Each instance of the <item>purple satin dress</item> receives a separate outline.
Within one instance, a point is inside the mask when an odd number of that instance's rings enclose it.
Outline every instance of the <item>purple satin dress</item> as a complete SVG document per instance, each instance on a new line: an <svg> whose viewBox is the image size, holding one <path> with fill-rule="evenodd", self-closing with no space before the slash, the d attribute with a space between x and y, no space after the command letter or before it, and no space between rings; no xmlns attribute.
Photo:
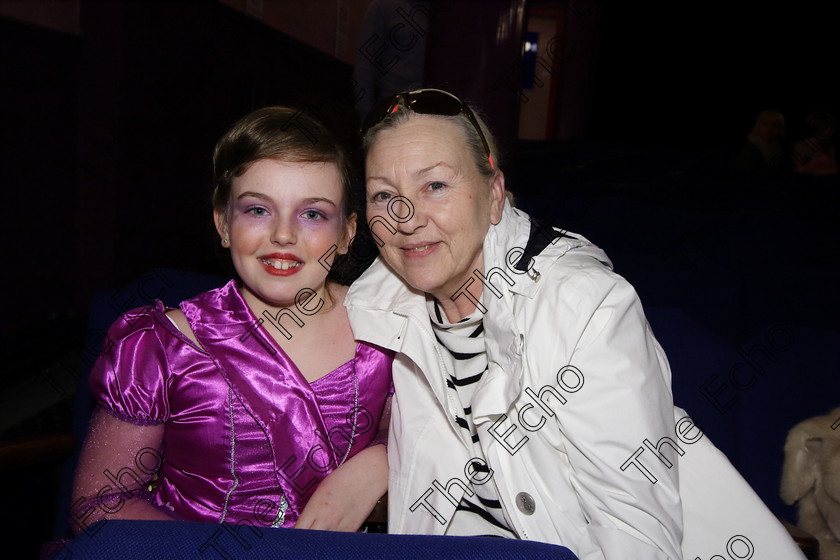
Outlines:
<svg viewBox="0 0 840 560"><path fill-rule="evenodd" d="M392 353L364 343L357 344L355 358L310 384L247 306L233 280L226 285L181 303L181 308L204 351L182 334L164 314L166 309L159 300L153 310L116 321L108 333L114 346L96 362L89 380L94 397L114 416L135 424L165 424L162 464L153 497L156 504L187 520L235 522L245 520L289 528L294 525L316 486L344 459L352 435L348 459L372 443L391 383Z"/></svg>

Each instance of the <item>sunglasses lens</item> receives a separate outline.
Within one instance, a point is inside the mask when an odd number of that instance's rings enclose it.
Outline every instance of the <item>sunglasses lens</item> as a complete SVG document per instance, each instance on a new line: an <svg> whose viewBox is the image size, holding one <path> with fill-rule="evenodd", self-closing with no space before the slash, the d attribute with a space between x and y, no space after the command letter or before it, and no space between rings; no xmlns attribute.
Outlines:
<svg viewBox="0 0 840 560"><path fill-rule="evenodd" d="M361 129L363 135L369 130L394 112L397 105L405 103L409 109L418 114L428 114L446 116L453 116L458 114L466 108L460 100L446 93L432 90L422 90L417 92L409 92L382 99L375 103L366 118Z"/></svg>
<svg viewBox="0 0 840 560"><path fill-rule="evenodd" d="M464 109L464 105L460 100L442 92L432 91L425 91L409 98L409 102L411 110L417 113L424 114L430 114L448 116L453 116L459 114Z"/></svg>

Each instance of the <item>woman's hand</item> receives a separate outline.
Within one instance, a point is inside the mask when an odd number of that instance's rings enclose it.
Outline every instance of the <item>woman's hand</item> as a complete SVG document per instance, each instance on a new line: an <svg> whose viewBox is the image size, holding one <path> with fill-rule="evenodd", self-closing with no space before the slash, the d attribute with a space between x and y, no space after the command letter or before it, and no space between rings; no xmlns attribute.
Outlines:
<svg viewBox="0 0 840 560"><path fill-rule="evenodd" d="M388 465L385 445L375 445L361 451L325 478L317 488L298 519L295 528L351 532L358 530L373 509L377 502L387 492L388 480Z"/></svg>

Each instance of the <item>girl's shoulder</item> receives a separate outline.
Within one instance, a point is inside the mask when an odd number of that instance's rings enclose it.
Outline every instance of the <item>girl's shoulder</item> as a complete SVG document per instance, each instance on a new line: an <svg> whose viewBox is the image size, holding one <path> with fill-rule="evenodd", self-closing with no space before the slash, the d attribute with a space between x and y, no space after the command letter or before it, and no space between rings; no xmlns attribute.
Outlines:
<svg viewBox="0 0 840 560"><path fill-rule="evenodd" d="M108 329L106 337L106 347L118 349L122 352L130 352L141 348L147 351L154 348L165 353L175 351L185 345L193 346L197 351L202 351L202 347L198 342L183 312L178 308L168 308L161 300L156 300L153 305L134 309L121 313Z"/></svg>
<svg viewBox="0 0 840 560"><path fill-rule="evenodd" d="M198 347L201 348L201 345L198 341L186 317L180 308L170 308L165 310L164 314L179 331Z"/></svg>

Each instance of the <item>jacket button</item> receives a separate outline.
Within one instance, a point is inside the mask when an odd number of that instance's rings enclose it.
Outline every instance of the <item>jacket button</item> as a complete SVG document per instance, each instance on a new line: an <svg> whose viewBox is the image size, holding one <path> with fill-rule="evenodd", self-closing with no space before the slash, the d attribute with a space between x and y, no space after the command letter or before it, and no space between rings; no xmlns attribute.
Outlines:
<svg viewBox="0 0 840 560"><path fill-rule="evenodd" d="M521 492L516 495L515 501L518 508L523 514L530 516L535 512L535 502L532 496L525 492Z"/></svg>

